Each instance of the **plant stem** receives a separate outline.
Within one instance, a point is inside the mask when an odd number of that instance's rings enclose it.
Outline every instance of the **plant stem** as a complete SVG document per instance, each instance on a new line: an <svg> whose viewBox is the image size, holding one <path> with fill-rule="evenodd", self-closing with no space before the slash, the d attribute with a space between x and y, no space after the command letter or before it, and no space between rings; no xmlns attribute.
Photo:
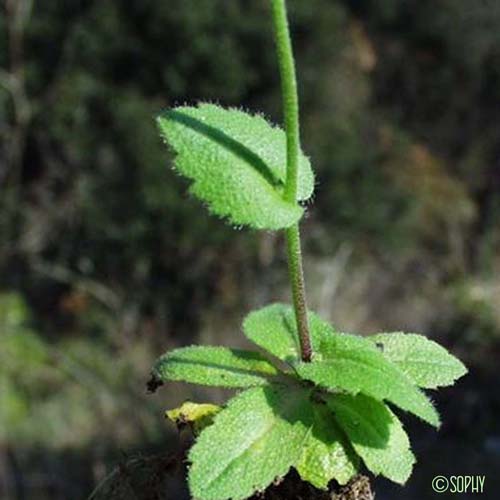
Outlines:
<svg viewBox="0 0 500 500"><path fill-rule="evenodd" d="M311 361L312 355L312 349L308 324L306 299L302 263L299 227L297 223L286 230L286 234L287 248L289 271L295 315L299 336L302 360L306 362Z"/></svg>
<svg viewBox="0 0 500 500"><path fill-rule="evenodd" d="M287 161L286 180L284 198L291 203L297 203L298 168L300 147L299 124L299 109L295 66L287 17L287 13L285 0L271 0L275 37L281 80L286 135ZM304 277L303 272L299 227L298 223L286 229L286 237L289 272L295 314L301 349L301 356L303 361L308 362L312 359L312 349L308 324Z"/></svg>

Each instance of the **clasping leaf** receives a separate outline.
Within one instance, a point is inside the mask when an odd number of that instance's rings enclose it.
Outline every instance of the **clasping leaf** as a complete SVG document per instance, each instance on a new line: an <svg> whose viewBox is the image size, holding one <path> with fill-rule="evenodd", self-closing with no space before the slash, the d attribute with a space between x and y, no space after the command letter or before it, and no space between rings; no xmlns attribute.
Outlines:
<svg viewBox="0 0 500 500"><path fill-rule="evenodd" d="M175 166L178 172L192 180L191 192L207 204L210 211L229 220L234 225L246 225L258 229L279 229L288 227L300 219L304 210L297 204L286 202L282 196L286 175L286 140L284 132L257 115L253 116L236 109L226 109L210 104L201 104L197 107L182 107L165 111L156 119L162 136L176 153ZM309 160L301 153L299 161L297 201L307 200L313 192L314 179Z"/></svg>
<svg viewBox="0 0 500 500"><path fill-rule="evenodd" d="M362 393L379 400L387 400L401 408L413 413L434 426L439 426L439 415L426 397L397 365L386 359L373 342L363 337L336 332L332 327L313 312L309 312L309 325L314 355L313 361L309 363L301 363L297 330L292 308L282 304L275 304L249 314L243 324L245 334L251 340L277 357L291 364L300 377L311 381L320 386L333 390L343 390L353 394Z"/></svg>
<svg viewBox="0 0 500 500"><path fill-rule="evenodd" d="M330 336L323 336L322 341L318 347L318 356L310 363L300 363L295 367L301 377L312 381L321 386L335 390L344 390L352 394L362 393L379 400L387 400L404 410L411 412L430 424L439 427L440 423L439 415L429 400L398 367L390 362L366 339L352 335L333 333ZM329 325L324 324L324 329Z"/></svg>

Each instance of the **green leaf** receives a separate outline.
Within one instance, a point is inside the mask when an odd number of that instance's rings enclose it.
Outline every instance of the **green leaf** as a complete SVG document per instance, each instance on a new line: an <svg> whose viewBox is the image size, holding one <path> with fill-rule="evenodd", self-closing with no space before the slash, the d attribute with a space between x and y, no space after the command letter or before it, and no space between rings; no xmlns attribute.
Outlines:
<svg viewBox="0 0 500 500"><path fill-rule="evenodd" d="M250 313L243 322L243 331L248 339L283 361L292 364L301 360L299 336L297 332L297 325L293 308L287 304L276 303ZM329 337L333 334L337 334L329 324L324 321L314 312L308 310L309 329L313 351L317 352L324 337Z"/></svg>
<svg viewBox="0 0 500 500"><path fill-rule="evenodd" d="M152 374L156 380L164 381L168 380L175 381L182 381L196 384L225 387L248 387L269 384L270 378L278 374L275 367L262 357L259 353L221 347L205 346L192 346L173 350L160 357L153 367Z"/></svg>
<svg viewBox="0 0 500 500"><path fill-rule="evenodd" d="M303 454L295 467L303 480L308 482L320 489L326 489L333 478L341 485L345 484L357 473L359 465L359 459L339 429L334 417L324 404L315 404L313 411L313 425L304 446Z"/></svg>
<svg viewBox="0 0 500 500"><path fill-rule="evenodd" d="M346 395L338 395L330 396L327 400L328 406L334 413L337 420L350 440L351 444L363 460L366 466L375 474L381 474L397 483L404 484L411 474L415 458L411 451L408 437L399 420L385 404L360 394L356 396Z"/></svg>
<svg viewBox="0 0 500 500"><path fill-rule="evenodd" d="M415 334L407 334L400 332L384 333L374 335L367 338L373 342L381 349L385 357L400 368L403 372L420 387L432 389L441 386L451 385L459 378L467 373L467 369L462 362L448 352L445 348L421 335Z"/></svg>
<svg viewBox="0 0 500 500"><path fill-rule="evenodd" d="M189 470L189 484L192 496L200 500L244 499L265 488L277 478L283 477L292 465L298 461L310 426L310 404L308 400L310 392L304 389L274 385L249 389L232 399L227 406L216 416L212 425L203 430L189 454L189 459L192 464Z"/></svg>
<svg viewBox="0 0 500 500"><path fill-rule="evenodd" d="M295 368L300 377L330 389L344 390L353 394L362 393L380 400L387 400L405 410L413 413L432 425L438 427L440 423L439 416L433 406L427 398L397 366L386 360L373 343L361 337L347 334L335 333L325 321L320 324L317 320L309 322L311 330L320 328L315 335L320 340L316 344L316 355L311 363L298 363Z"/></svg>
<svg viewBox="0 0 500 500"><path fill-rule="evenodd" d="M248 339L283 361L293 364L301 359L299 338L297 331L295 315L292 307L286 304L276 303L250 313L243 322L243 330ZM308 310L308 317L313 350L317 350L324 336L329 336L336 332L316 314Z"/></svg>
<svg viewBox="0 0 500 500"><path fill-rule="evenodd" d="M249 314L242 325L246 336L255 343L280 359L293 364L299 376L327 388L345 390L354 394L360 392L381 400L386 399L403 409L413 413L434 426L439 426L439 415L426 397L398 367L385 359L374 343L362 337L336 332L332 327L313 312L309 312L309 325L314 355L313 363L301 363L300 358L299 343L294 314L291 307L281 304L275 304Z"/></svg>
<svg viewBox="0 0 500 500"><path fill-rule="evenodd" d="M245 319L243 323L243 329L247 338L283 361L292 362L300 359L300 346L296 328L295 318L293 310L290 306L280 303L271 305L250 313Z"/></svg>
<svg viewBox="0 0 500 500"><path fill-rule="evenodd" d="M229 219L234 225L246 225L259 229L279 229L287 227L298 221L304 212L300 206L286 202L283 197L283 190L286 174L286 139L283 131L271 125L261 116L253 116L236 109L226 109L210 104L201 104L197 107L182 107L166 111L158 117L157 121L162 137L176 152L175 167L183 175L194 181L190 189L193 194L207 203L211 212ZM314 185L314 177L308 160L301 152L298 176L298 201L307 199L311 196Z"/></svg>

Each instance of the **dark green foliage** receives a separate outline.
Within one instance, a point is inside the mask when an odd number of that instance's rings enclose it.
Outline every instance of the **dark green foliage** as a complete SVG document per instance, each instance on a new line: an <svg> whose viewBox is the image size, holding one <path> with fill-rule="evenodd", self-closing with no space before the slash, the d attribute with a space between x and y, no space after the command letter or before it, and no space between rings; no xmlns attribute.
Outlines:
<svg viewBox="0 0 500 500"><path fill-rule="evenodd" d="M179 270L192 261L201 246L216 253L222 246L237 254L246 234L231 239L229 230L199 212L194 202L182 203L184 188L173 174L165 175L165 157L150 118L163 106L201 99L264 110L276 123L280 118L274 57L265 8L257 2L214 0L167 2L71 2L36 2L25 32L26 88L32 119L23 126L27 137L21 165L6 168L0 176L10 181L0 183L0 235L5 243L0 267L11 270L5 282L43 296L48 287L53 294L61 294L60 281L35 271L32 256L69 269L73 283L82 277L109 283L121 305L133 303L141 311L178 326L178 312L170 303L208 302L208 295L195 285L198 278L209 282L210 258L200 258L196 273L181 277ZM398 186L385 166L395 147L382 142L380 132L391 126L397 136L410 133L427 140L446 158L460 155L462 161L446 163L445 169L458 172L461 183L470 183L470 193L479 210L478 224L470 229L481 251L469 253L475 267L488 264L499 237L492 227L497 219L495 162L497 118L494 114L499 64L494 64L497 29L485 29L496 19L480 8L473 16L464 15L461 6L414 1L409 8L415 15L406 17L404 8L388 0L361 10L366 29L364 46L352 33L353 17L343 2L291 2L298 66L303 76L300 83L305 151L313 157L320 182L316 194L312 247L322 255L340 240L359 242L379 251L381 240L402 248L415 248L415 239L428 224L409 217L419 200L418 192ZM2 159L7 161L15 119L10 94L2 88ZM487 42L471 46L455 33L457 21L473 39L479 30ZM434 45L443 48L438 61L419 56L431 35ZM22 180L18 206L4 207L19 176ZM420 109L446 110L439 121L416 113ZM461 54L477 62L466 64L467 86L461 85ZM8 36L2 37L2 65L8 70ZM358 63L371 46L374 58L371 69ZM386 115L385 111L410 108L403 121ZM473 141L463 141L462 121L474 129ZM428 89L415 100L410 83L400 84L400 79ZM435 86L436 71L447 76L446 85ZM0 26L6 36L6 18L1 15ZM37 314L47 306L41 301L36 301ZM469 148L464 155L455 151L460 145ZM464 103L472 101L476 104L463 111ZM405 94L386 90L403 87ZM459 120L460 112L475 115ZM434 232L433 245L442 232ZM450 141L438 141L446 133Z"/></svg>

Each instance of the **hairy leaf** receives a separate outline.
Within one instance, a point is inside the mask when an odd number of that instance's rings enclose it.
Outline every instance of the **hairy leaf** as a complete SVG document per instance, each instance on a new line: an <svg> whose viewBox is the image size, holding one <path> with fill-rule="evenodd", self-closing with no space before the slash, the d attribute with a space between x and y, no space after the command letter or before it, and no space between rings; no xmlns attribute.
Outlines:
<svg viewBox="0 0 500 500"><path fill-rule="evenodd" d="M346 395L338 395L330 396L327 400L328 406L334 413L337 420L349 438L353 447L363 460L368 469L377 474L381 474L397 483L404 484L411 474L415 459L410 447L409 439L399 420L385 404L360 394L356 396Z"/></svg>
<svg viewBox="0 0 500 500"><path fill-rule="evenodd" d="M284 361L292 362L300 359L300 346L296 328L295 318L293 310L290 306L283 304L274 304L250 313L245 319L243 323L243 329L246 337L275 356Z"/></svg>
<svg viewBox="0 0 500 500"><path fill-rule="evenodd" d="M269 383L271 377L277 375L277 370L258 353L215 346L192 346L173 350L160 357L153 367L152 373L154 378L163 381L169 380L186 382L198 384L225 387L248 387L262 385Z"/></svg>
<svg viewBox="0 0 500 500"><path fill-rule="evenodd" d="M385 399L404 409L413 413L435 426L439 426L439 416L426 397L398 367L385 359L374 343L362 337L336 332L332 327L313 312L309 312L309 325L314 354L313 363L301 363L300 358L300 349L293 308L283 304L274 304L249 314L244 322L243 327L246 336L255 343L279 358L295 365L295 369L301 377L331 389L342 389L355 394L360 392L379 399Z"/></svg>
<svg viewBox="0 0 500 500"><path fill-rule="evenodd" d="M421 335L415 334L407 334L400 332L393 333L382 333L367 337L380 348L386 358L397 365L411 379L420 387L433 389L442 386L452 385L459 378L468 372L462 362L448 352L445 348Z"/></svg>
<svg viewBox="0 0 500 500"><path fill-rule="evenodd" d="M194 181L190 189L193 194L207 203L210 210L219 216L226 217L235 225L246 225L259 229L279 229L287 227L299 220L304 210L300 206L286 202L282 196L286 173L286 139L283 131L271 125L261 116L253 116L236 109L226 109L210 104L201 104L197 107L182 107L166 111L158 117L157 121L162 136L177 154L175 161L176 169L183 175ZM298 177L298 200L305 200L311 196L314 184L314 178L308 159L301 153Z"/></svg>
<svg viewBox="0 0 500 500"><path fill-rule="evenodd" d="M313 408L313 425L304 446L304 450L298 463L295 467L299 473L302 479L321 489L326 489L330 481L334 479L340 484L346 484L357 472L359 464L359 459L339 429L333 415L324 404L315 404Z"/></svg>
<svg viewBox="0 0 500 500"><path fill-rule="evenodd" d="M265 488L277 478L284 476L292 465L299 459L310 425L310 417L309 390L274 385L249 389L232 399L227 406L215 418L214 423L203 431L188 455L191 465L189 472L190 491L194 497L200 500L244 499Z"/></svg>
<svg viewBox="0 0 500 500"><path fill-rule="evenodd" d="M310 329L316 331L315 336L318 340L315 346L317 351L312 363L298 363L295 367L296 371L302 378L307 379L327 388L344 390L353 394L362 393L380 400L387 400L401 408L413 413L429 423L437 427L440 423L438 414L428 399L398 367L385 359L372 342L358 336L335 333L327 323L323 322L316 317L310 324Z"/></svg>
<svg viewBox="0 0 500 500"><path fill-rule="evenodd" d="M299 362L301 358L300 349L300 344L296 324L295 314L293 308L287 304L277 303L249 313L243 323L243 330L248 339L280 359L289 363ZM320 346L323 337L332 335L335 331L316 314L308 310L308 315L311 339L313 350Z"/></svg>

